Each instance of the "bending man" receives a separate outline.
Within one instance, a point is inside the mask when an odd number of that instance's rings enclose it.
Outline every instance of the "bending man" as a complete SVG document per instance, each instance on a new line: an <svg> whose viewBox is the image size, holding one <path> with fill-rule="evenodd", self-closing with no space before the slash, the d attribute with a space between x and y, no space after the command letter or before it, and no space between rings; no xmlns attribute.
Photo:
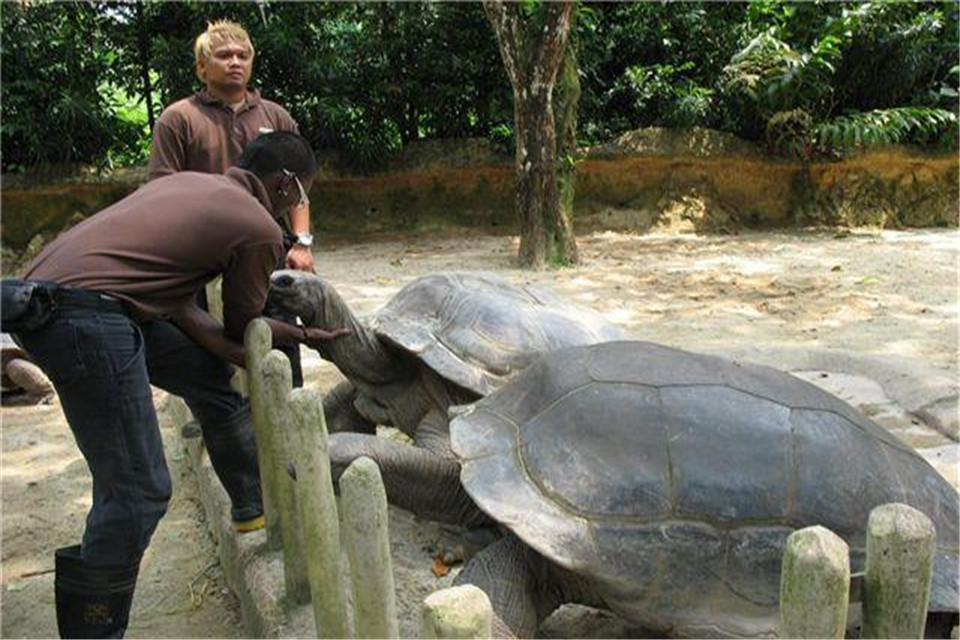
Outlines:
<svg viewBox="0 0 960 640"><path fill-rule="evenodd" d="M26 269L23 279L40 281L54 303L52 316L40 327L13 335L54 382L68 423L93 475L93 501L81 544L56 550L56 593L58 626L62 637L123 637L142 554L167 507L172 487L151 395L151 384L183 397L199 421L214 469L231 499L233 519L240 530L262 526L262 503L249 403L231 388L228 361L243 366L243 335L248 322L261 314L269 286L269 277L284 249L277 213L296 203L315 178L317 164L307 141L294 133L279 132L262 135L247 147L237 165L222 175L185 172L150 183L55 239ZM293 326L269 319L276 343L315 343L343 333ZM223 280L224 323L222 327L195 304L198 291L219 274Z"/></svg>

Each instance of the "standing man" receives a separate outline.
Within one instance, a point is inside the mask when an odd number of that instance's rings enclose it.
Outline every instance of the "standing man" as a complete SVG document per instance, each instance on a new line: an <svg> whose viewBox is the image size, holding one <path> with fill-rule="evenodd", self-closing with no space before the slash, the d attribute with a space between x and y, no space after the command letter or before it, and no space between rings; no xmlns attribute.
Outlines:
<svg viewBox="0 0 960 640"><path fill-rule="evenodd" d="M295 133L277 132L258 137L224 175L185 172L149 183L55 239L27 268L22 277L33 289L27 311L8 329L54 383L73 434L93 476L93 499L81 544L55 551L55 584L58 627L62 638L120 638L126 628L141 557L169 502L171 486L151 392L151 383L183 398L200 421L211 462L232 503L232 516L239 530L262 521L262 502L249 403L230 386L230 361L242 366L244 328L263 310L271 274L283 249L278 215L303 199L316 174L316 161L308 142ZM316 345L344 333L289 325L269 319L275 342ZM224 326L196 306L197 292L219 274L223 280Z"/></svg>
<svg viewBox="0 0 960 640"><path fill-rule="evenodd" d="M155 125L149 165L149 176L152 180L182 171L222 173L234 165L244 148L260 134L272 131L298 132L297 124L283 107L261 97L257 89L248 89L255 52L247 32L237 23L222 20L211 23L197 38L194 46L196 74L206 87L194 95L174 103L165 109ZM309 200L305 198L291 208L283 220L285 235L285 256L278 261L277 268L285 267L306 271L314 271ZM279 346L291 362L294 387L301 387L303 382L298 345ZM285 321L294 323L293 317L280 317ZM205 296L201 291L201 305L205 306Z"/></svg>

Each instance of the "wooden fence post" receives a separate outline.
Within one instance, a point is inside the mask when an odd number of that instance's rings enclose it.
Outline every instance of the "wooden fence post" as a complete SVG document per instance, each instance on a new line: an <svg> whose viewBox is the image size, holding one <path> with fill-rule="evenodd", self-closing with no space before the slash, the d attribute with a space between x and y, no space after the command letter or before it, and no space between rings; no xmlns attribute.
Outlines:
<svg viewBox="0 0 960 640"><path fill-rule="evenodd" d="M484 591L473 585L466 584L436 591L424 600L421 611L421 638L428 639L486 639L492 637L492 608L488 597Z"/></svg>
<svg viewBox="0 0 960 640"><path fill-rule="evenodd" d="M345 539L352 579L355 633L357 638L395 638L399 636L393 575L388 532L388 516L386 495L379 469L375 462L365 456L354 461L345 471L339 480Z"/></svg>
<svg viewBox="0 0 960 640"><path fill-rule="evenodd" d="M931 520L923 513L905 504L892 503L876 507L871 512L867 524L866 565L863 588L863 618L861 638L923 638L932 580L936 540L936 532Z"/></svg>
<svg viewBox="0 0 960 640"><path fill-rule="evenodd" d="M780 638L844 638L847 616L850 575L849 547L840 537L822 526L812 526L793 532L787 539L783 556L780 591Z"/></svg>
<svg viewBox="0 0 960 640"><path fill-rule="evenodd" d="M267 402L262 371L264 361L272 346L272 335L269 327L263 320L255 319L249 323L246 329L244 342L247 379L247 385L256 439L268 546L274 549L280 549L282 545L277 507L277 473L273 467L277 459L273 445L273 433L269 425Z"/></svg>
<svg viewBox="0 0 960 640"><path fill-rule="evenodd" d="M289 428L290 414L286 398L292 389L292 374L289 361L280 351L271 351L263 356L264 346L272 343L270 327L260 320L254 320L248 326L245 335L246 356L249 391L261 473L261 487L266 503L273 505L272 512L265 510L268 542L273 548L282 547L286 593L293 602L308 602L310 597L309 583L306 567L302 560L293 483L287 472L288 458L283 431Z"/></svg>
<svg viewBox="0 0 960 640"><path fill-rule="evenodd" d="M297 475L295 486L305 561L310 585L317 637L324 638L349 638L349 618L343 578L338 514L328 454L328 437L321 396L315 391L306 389L294 389L289 397L292 428L289 432L289 449L292 453Z"/></svg>

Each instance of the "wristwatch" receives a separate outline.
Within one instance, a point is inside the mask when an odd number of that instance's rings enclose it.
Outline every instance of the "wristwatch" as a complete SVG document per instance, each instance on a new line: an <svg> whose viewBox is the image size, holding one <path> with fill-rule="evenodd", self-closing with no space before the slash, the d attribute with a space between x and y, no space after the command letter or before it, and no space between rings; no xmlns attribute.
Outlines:
<svg viewBox="0 0 960 640"><path fill-rule="evenodd" d="M313 243L313 236L309 233L297 233L296 236L296 244L302 246L307 247L311 247Z"/></svg>

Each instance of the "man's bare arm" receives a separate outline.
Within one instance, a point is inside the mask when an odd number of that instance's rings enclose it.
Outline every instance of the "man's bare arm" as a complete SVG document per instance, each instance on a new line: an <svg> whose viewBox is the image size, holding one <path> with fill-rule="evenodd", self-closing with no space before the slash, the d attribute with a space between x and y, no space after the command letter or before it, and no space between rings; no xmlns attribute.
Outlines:
<svg viewBox="0 0 960 640"><path fill-rule="evenodd" d="M315 273L314 261L311 247L300 245L295 243L287 254L285 262L288 268ZM296 206L291 207L290 216L291 231L295 234L310 233L310 205Z"/></svg>
<svg viewBox="0 0 960 640"><path fill-rule="evenodd" d="M228 338L221 323L208 313L197 306L192 304L174 315L173 321L185 333L209 352L240 367L245 367L245 355L244 346Z"/></svg>
<svg viewBox="0 0 960 640"><path fill-rule="evenodd" d="M174 316L173 320L186 334L211 353L240 367L245 367L245 351L243 345L228 338L225 333L222 325L212 316L195 305L191 305ZM328 330L316 327L305 327L288 324L272 318L260 317L270 326L274 344L294 344L303 343L315 348L323 341L331 340L350 333L350 329L342 328Z"/></svg>
<svg viewBox="0 0 960 640"><path fill-rule="evenodd" d="M273 318L262 318L270 326L274 342L278 344L291 344L302 343L314 348L320 343L329 340L351 333L350 329L345 328L325 329L317 327L307 327L289 324Z"/></svg>

